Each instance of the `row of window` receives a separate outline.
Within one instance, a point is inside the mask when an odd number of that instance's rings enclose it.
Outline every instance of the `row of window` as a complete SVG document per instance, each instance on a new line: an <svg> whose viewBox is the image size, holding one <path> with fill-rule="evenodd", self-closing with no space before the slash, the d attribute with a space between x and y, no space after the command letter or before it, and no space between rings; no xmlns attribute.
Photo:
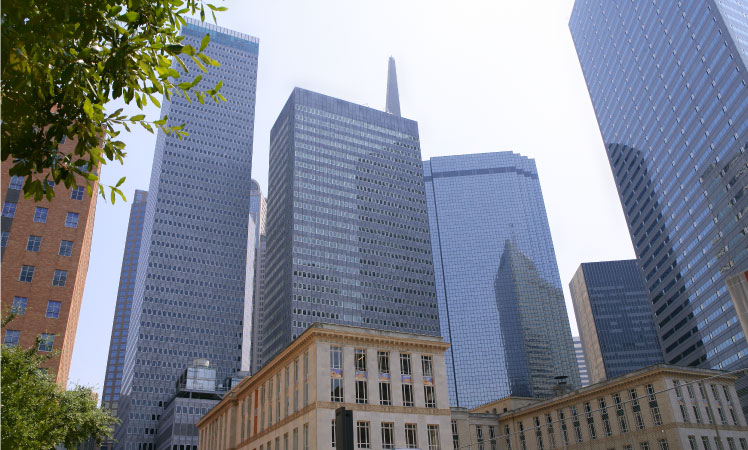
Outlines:
<svg viewBox="0 0 748 450"><path fill-rule="evenodd" d="M2 212L2 217L14 218L18 203L6 201L3 205ZM44 207L36 207L34 213L33 222L46 223L48 215L49 209ZM67 212L65 220L65 227L73 228L77 228L79 220L79 213L75 212Z"/></svg>
<svg viewBox="0 0 748 450"><path fill-rule="evenodd" d="M24 177L20 176L12 176L9 185L9 189L21 190L23 186L24 181ZM85 192L85 187L81 186L72 189L70 198L74 200L82 200ZM51 187L55 185L54 181L46 181L47 185Z"/></svg>
<svg viewBox="0 0 748 450"><path fill-rule="evenodd" d="M11 309L11 313L17 315L25 315L28 301L27 297L14 296L12 305ZM59 301L49 300L47 306L45 317L55 319L59 318L61 307L61 302Z"/></svg>
<svg viewBox="0 0 748 450"><path fill-rule="evenodd" d="M714 447L712 447L710 440L707 436L700 436L702 445L700 449L696 435L689 435L688 437L690 448L692 450L714 450L712 449L720 450L724 450L724 446L720 437L716 436L713 437ZM726 438L729 450L738 450L736 443L735 438L731 437ZM740 450L748 450L748 441L744 438L739 438Z"/></svg>
<svg viewBox="0 0 748 450"><path fill-rule="evenodd" d="M356 421L356 447L362 449L371 449L372 445L371 436L372 436L371 423L368 421ZM382 422L380 427L381 435L381 448L386 449L395 449L395 444L394 433L395 423L391 422ZM409 423L404 423L405 439L405 448L418 448L417 424ZM427 424L428 450L440 450L439 427L438 425ZM331 447L336 448L335 433L335 420L332 420L331 429Z"/></svg>
<svg viewBox="0 0 748 450"><path fill-rule="evenodd" d="M44 352L48 352L52 350L54 342L55 335L48 333L42 333L40 337L38 346L38 350ZM20 330L12 330L8 329L4 337L3 344L8 347L17 347L20 337Z"/></svg>
<svg viewBox="0 0 748 450"><path fill-rule="evenodd" d="M41 246L42 240L42 236L30 235L27 241L26 250L33 252L39 252ZM73 246L74 242L67 240L61 240L58 251L58 255L68 257L72 255Z"/></svg>
<svg viewBox="0 0 748 450"><path fill-rule="evenodd" d="M19 277L19 282L25 282L32 283L35 271L35 266L22 265ZM57 286L64 287L66 283L68 271L64 270L56 269L53 276L52 283L53 286Z"/></svg>

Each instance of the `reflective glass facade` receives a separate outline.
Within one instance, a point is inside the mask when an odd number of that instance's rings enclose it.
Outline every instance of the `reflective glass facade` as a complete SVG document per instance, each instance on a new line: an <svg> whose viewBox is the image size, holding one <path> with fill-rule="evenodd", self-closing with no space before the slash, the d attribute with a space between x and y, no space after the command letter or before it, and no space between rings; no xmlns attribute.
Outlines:
<svg viewBox="0 0 748 450"><path fill-rule="evenodd" d="M132 305L135 287L136 271L137 271L146 206L148 192L135 189L128 225L114 316L102 398L102 405L116 415L120 395Z"/></svg>
<svg viewBox="0 0 748 450"><path fill-rule="evenodd" d="M577 365L579 370L580 378L580 383L581 387L589 386L590 380L581 340L579 336L573 336L573 341Z"/></svg>
<svg viewBox="0 0 748 450"><path fill-rule="evenodd" d="M439 328L417 123L411 120L302 89L295 88L271 131L267 231L265 311L263 348L266 361L314 322L335 323L439 336Z"/></svg>
<svg viewBox="0 0 748 450"><path fill-rule="evenodd" d="M252 189L250 193L250 215L255 225L254 268L254 275L252 309L251 358L251 373L256 372L263 365L262 358L263 317L264 307L264 283L266 236L266 219L267 203L258 183L252 179Z"/></svg>
<svg viewBox="0 0 748 450"><path fill-rule="evenodd" d="M663 359L659 341L652 318L652 313L644 285L636 260L582 263L569 285L590 380L594 384L608 379L617 377L651 365L662 363Z"/></svg>
<svg viewBox="0 0 748 450"><path fill-rule="evenodd" d="M745 0L735 2L693 1L614 2L577 0L569 24L606 149L647 292L655 314L655 322L667 363L723 369L745 368L748 342L739 325L725 285L725 278L746 269L748 261L748 70L739 50L743 46L734 39L736 21L720 14L728 3L745 5ZM748 377L737 382L744 410L748 405Z"/></svg>
<svg viewBox="0 0 748 450"><path fill-rule="evenodd" d="M470 408L507 395L526 396L551 396L556 376L567 375L571 385L578 388L579 380L568 317L565 307L554 249L535 163L532 159L510 152L491 153L431 158L423 163L442 336L452 345L447 354L450 405Z"/></svg>
<svg viewBox="0 0 748 450"><path fill-rule="evenodd" d="M247 352L242 351L242 337L247 325L245 319L245 292L253 278L246 276L253 261L247 261L249 243L253 250L253 225L250 219L251 168L258 46L257 38L211 25L191 22L182 30L185 42L197 47L206 33L212 34L206 53L222 63L205 74L199 87L206 89L223 80L222 92L228 101L217 103L207 100L204 105L175 95L163 105L162 114L168 114L170 123L185 123L189 136L181 139L158 133L143 229L143 234L134 294L119 412L122 423L116 431L117 448L152 450L157 431L157 424L166 402L175 392L176 379L195 358L206 358L216 368L218 380L223 380L239 369ZM188 64L192 72L201 73L196 66Z"/></svg>

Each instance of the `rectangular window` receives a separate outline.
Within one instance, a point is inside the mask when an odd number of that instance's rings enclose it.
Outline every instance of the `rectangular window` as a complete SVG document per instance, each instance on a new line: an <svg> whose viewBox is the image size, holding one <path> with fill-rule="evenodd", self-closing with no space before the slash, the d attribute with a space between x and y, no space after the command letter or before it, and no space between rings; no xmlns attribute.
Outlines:
<svg viewBox="0 0 748 450"><path fill-rule="evenodd" d="M14 296L12 305L10 313L17 315L23 315L25 314L28 298L24 297Z"/></svg>
<svg viewBox="0 0 748 450"><path fill-rule="evenodd" d="M413 385L411 384L402 384L403 406L410 407L414 406Z"/></svg>
<svg viewBox="0 0 748 450"><path fill-rule="evenodd" d="M310 424L306 423L303 426L303 450L309 450L309 425Z"/></svg>
<svg viewBox="0 0 748 450"><path fill-rule="evenodd" d="M67 271L65 270L55 270L52 283L53 286L57 286L64 287L66 283L67 275Z"/></svg>
<svg viewBox="0 0 748 450"><path fill-rule="evenodd" d="M63 240L61 240L60 243L59 252L58 250L58 255L68 257L70 257L72 253L73 245L73 241Z"/></svg>
<svg viewBox="0 0 748 450"><path fill-rule="evenodd" d="M7 244L9 237L9 232L7 231L2 231L1 234L1 240L0 245L3 249L4 248L8 245Z"/></svg>
<svg viewBox="0 0 748 450"><path fill-rule="evenodd" d="M330 346L330 369L342 369L342 348L340 347Z"/></svg>
<svg viewBox="0 0 748 450"><path fill-rule="evenodd" d="M41 337L39 341L39 351L48 352L52 350L55 336L54 334L42 333Z"/></svg>
<svg viewBox="0 0 748 450"><path fill-rule="evenodd" d="M591 411L591 406L590 402L585 402L584 405L590 438L593 440L597 439L596 432L593 415Z"/></svg>
<svg viewBox="0 0 748 450"><path fill-rule="evenodd" d="M678 398L681 399L682 399L682 390L680 386L680 381L678 380L673 380L673 384Z"/></svg>
<svg viewBox="0 0 748 450"><path fill-rule="evenodd" d="M563 446L569 446L569 440L568 436L567 427L563 410L558 410L557 415L558 413L558 420L560 424L563 443ZM509 435L509 431L508 426L505 434ZM510 438L507 438L508 443Z"/></svg>
<svg viewBox="0 0 748 450"><path fill-rule="evenodd" d="M451 426L453 441L453 446L454 450L457 450L459 447L459 436L457 423L456 419L451 421Z"/></svg>
<svg viewBox="0 0 748 450"><path fill-rule="evenodd" d="M49 300L48 303L46 312L45 317L50 318L58 319L59 317L61 306L61 301L55 301Z"/></svg>
<svg viewBox="0 0 748 450"><path fill-rule="evenodd" d="M71 190L71 199L76 200L82 200L84 195L85 189L85 187L80 186L82 187L77 187Z"/></svg>
<svg viewBox="0 0 748 450"><path fill-rule="evenodd" d="M3 205L2 212L2 216L4 217L13 218L15 214L17 206L17 203L5 201Z"/></svg>
<svg viewBox="0 0 748 450"><path fill-rule="evenodd" d="M289 437L288 433L284 433L283 437L283 441L284 445L283 446L283 450L289 450Z"/></svg>
<svg viewBox="0 0 748 450"><path fill-rule="evenodd" d="M292 450L298 450L298 428L295 428L294 427L292 437L293 435L292 442Z"/></svg>
<svg viewBox="0 0 748 450"><path fill-rule="evenodd" d="M736 444L735 443L734 438L730 437L727 437L728 447L731 450L737 450Z"/></svg>
<svg viewBox="0 0 748 450"><path fill-rule="evenodd" d="M406 448L418 448L417 441L417 429L416 424L405 424L405 434Z"/></svg>
<svg viewBox="0 0 748 450"><path fill-rule="evenodd" d="M364 404L368 403L368 384L366 380L356 380L355 385L356 403L360 404Z"/></svg>
<svg viewBox="0 0 748 450"><path fill-rule="evenodd" d="M428 445L428 450L440 450L440 445L439 432L438 425L427 425Z"/></svg>
<svg viewBox="0 0 748 450"><path fill-rule="evenodd" d="M702 436L701 439L704 450L711 450L711 445L709 441L707 436Z"/></svg>
<svg viewBox="0 0 748 450"><path fill-rule="evenodd" d="M20 330L7 330L3 340L3 344L9 347L16 347L18 344L20 336Z"/></svg>
<svg viewBox="0 0 748 450"><path fill-rule="evenodd" d="M741 446L741 450L748 450L748 440L747 442L746 438L739 438L739 441Z"/></svg>
<svg viewBox="0 0 748 450"><path fill-rule="evenodd" d="M378 351L377 353L378 369L379 373L388 374L390 373L389 356L389 352L383 351Z"/></svg>
<svg viewBox="0 0 748 450"><path fill-rule="evenodd" d="M41 236L30 235L27 242L26 250L29 251L35 252L39 252L42 240Z"/></svg>
<svg viewBox="0 0 748 450"><path fill-rule="evenodd" d="M433 359L431 355L423 355L421 358L422 362L422 366L423 376L426 377L432 377L433 375Z"/></svg>
<svg viewBox="0 0 748 450"><path fill-rule="evenodd" d="M720 418L720 420L723 425L727 425L728 424L726 416L723 409L720 407L718 407L717 410L718 410L718 414Z"/></svg>
<svg viewBox="0 0 748 450"><path fill-rule="evenodd" d="M739 423L736 416L734 408L731 406L729 408L729 412L734 426L735 425L739 425Z"/></svg>
<svg viewBox="0 0 748 450"><path fill-rule="evenodd" d="M645 441L640 443L640 450L650 450L649 443Z"/></svg>
<svg viewBox="0 0 748 450"><path fill-rule="evenodd" d="M714 423L714 419L713 414L711 410L712 409L707 406L705 406L705 408L707 415L708 422L709 424L713 424Z"/></svg>
<svg viewBox="0 0 748 450"><path fill-rule="evenodd" d="M690 399L693 400L695 399L695 391L692 384L690 384L690 383L686 385L689 396Z"/></svg>
<svg viewBox="0 0 748 450"><path fill-rule="evenodd" d="M574 427L576 442L579 443L583 442L583 438L581 428L577 411L576 406L572 406L571 409L573 427Z"/></svg>
<svg viewBox="0 0 748 450"><path fill-rule="evenodd" d="M48 208L40 207L36 207L34 216L33 221L36 222L42 223L46 223L47 219L48 212Z"/></svg>
<svg viewBox="0 0 748 450"><path fill-rule="evenodd" d="M477 444L477 449L480 450L485 450L483 432L482 426L476 424L475 428Z"/></svg>
<svg viewBox="0 0 748 450"><path fill-rule="evenodd" d="M10 180L9 189L21 190L23 186L24 181L24 177L20 176L13 175Z"/></svg>
<svg viewBox="0 0 748 450"><path fill-rule="evenodd" d="M379 385L380 405L389 406L392 404L391 395L391 384L388 382L380 382Z"/></svg>
<svg viewBox="0 0 748 450"><path fill-rule="evenodd" d="M66 216L65 223L65 227L73 228L77 228L79 219L79 213L72 212L68 212Z"/></svg>
<svg viewBox="0 0 748 450"><path fill-rule="evenodd" d="M659 450L669 450L669 445L667 440L665 439L660 439L658 442Z"/></svg>
<svg viewBox="0 0 748 450"><path fill-rule="evenodd" d="M394 423L382 422L381 425L382 445L383 449L395 449L394 442Z"/></svg>
<svg viewBox="0 0 748 450"><path fill-rule="evenodd" d="M512 450L512 446L511 439L510 429L508 425L505 425L504 433L506 446L506 450Z"/></svg>
<svg viewBox="0 0 748 450"><path fill-rule="evenodd" d="M699 450L698 448L698 444L695 436L691 435L688 436L688 437L690 448L692 450Z"/></svg>
<svg viewBox="0 0 748 450"><path fill-rule="evenodd" d="M357 437L357 448L364 448L366 449L371 448L370 435L370 423L367 421L358 421L356 425Z"/></svg>
<svg viewBox="0 0 748 450"><path fill-rule="evenodd" d="M436 408L436 398L435 393L434 386L430 385L426 385L424 388L425 407L430 408Z"/></svg>
<svg viewBox="0 0 748 450"><path fill-rule="evenodd" d="M694 405L692 408L695 416L696 423L700 424L704 421L702 421L702 417L700 413L700 411L698 407Z"/></svg>
<svg viewBox="0 0 748 450"><path fill-rule="evenodd" d="M628 426L622 402L619 394L614 394L613 397L616 413L619 419L619 426L621 434L628 433Z"/></svg>
<svg viewBox="0 0 748 450"><path fill-rule="evenodd" d="M356 371L367 372L366 355L366 349L354 349L354 362Z"/></svg>
<svg viewBox="0 0 748 450"><path fill-rule="evenodd" d="M496 437L496 433L495 426L491 425L487 428L489 428L489 442L491 450L497 450L498 448L498 443Z"/></svg>
<svg viewBox="0 0 748 450"><path fill-rule="evenodd" d="M404 375L410 375L412 374L411 365L411 355L407 353L401 353L400 356L400 362L401 374Z"/></svg>
<svg viewBox="0 0 748 450"><path fill-rule="evenodd" d="M336 446L336 432L335 419L332 420L331 428L332 432L331 441L332 447L335 448Z"/></svg>
<svg viewBox="0 0 748 450"><path fill-rule="evenodd" d="M24 282L32 282L35 269L35 268L36 267L32 266L22 265L19 277L19 281Z"/></svg>
<svg viewBox="0 0 748 450"><path fill-rule="evenodd" d="M343 402L343 382L342 378L331 378L331 402Z"/></svg>
<svg viewBox="0 0 748 450"><path fill-rule="evenodd" d="M714 439L715 445L717 450L724 450L724 448L721 439L718 437L716 436L712 439Z"/></svg>

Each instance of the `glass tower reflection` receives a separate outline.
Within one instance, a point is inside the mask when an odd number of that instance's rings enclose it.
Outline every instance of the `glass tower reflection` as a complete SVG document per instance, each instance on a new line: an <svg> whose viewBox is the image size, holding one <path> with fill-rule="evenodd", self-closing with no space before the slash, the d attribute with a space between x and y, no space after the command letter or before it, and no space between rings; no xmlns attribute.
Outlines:
<svg viewBox="0 0 748 450"><path fill-rule="evenodd" d="M565 307L555 255L536 167L532 159L510 152L492 153L432 158L423 165L442 335L451 345L447 358L450 403L454 406L471 407L512 394L520 396L550 396L556 375L569 375L572 386L579 387L579 381L568 317Z"/></svg>
<svg viewBox="0 0 748 450"><path fill-rule="evenodd" d="M650 302L666 363L730 370L747 366L748 341L737 323L737 318L724 279L748 267L748 87L748 70L745 61L747 19L739 11L748 11L745 0L684 2L656 1L643 3L576 0L569 25L599 125ZM736 382L744 412L748 412L748 376Z"/></svg>

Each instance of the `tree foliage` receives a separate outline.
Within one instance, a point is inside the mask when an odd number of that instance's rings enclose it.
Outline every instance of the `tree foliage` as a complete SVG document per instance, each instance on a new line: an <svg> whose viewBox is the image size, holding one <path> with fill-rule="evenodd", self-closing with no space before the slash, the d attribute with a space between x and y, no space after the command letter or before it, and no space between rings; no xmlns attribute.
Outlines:
<svg viewBox="0 0 748 450"><path fill-rule="evenodd" d="M126 144L117 138L120 132L138 124L152 133L156 128L181 137L187 134L182 125L167 125L167 116L149 122L144 114L128 115L121 109L111 112L106 111L107 102L120 98L127 104L135 104L141 111L149 102L160 108L159 98L181 95L203 102L209 97L216 101L225 101L219 91L220 85L204 90L195 89L202 75L192 76L182 60L190 57L203 72L219 64L204 53L210 38L206 35L199 48L183 44L179 29L186 24L185 15L200 13L200 20L205 20L206 6L215 21L215 12L227 9L195 0L5 0L2 5L1 58L2 98L2 160L13 159L12 175L26 177L23 187L25 198L50 199L55 195L44 181L51 180L69 187L76 186L76 179L85 181L89 191L98 178L97 169L109 161L124 161ZM57 147L66 139L76 139L75 149L66 153ZM109 187L111 202L117 194L125 198L119 188L124 179ZM106 198L104 187L100 185L100 193Z"/></svg>
<svg viewBox="0 0 748 450"><path fill-rule="evenodd" d="M36 347L25 349L2 345L0 392L1 447L9 449L30 449L49 450L57 444L62 444L69 449L75 448L77 444L91 438L101 442L111 436L113 427L118 421L108 411L97 408L96 401L89 388L79 387L69 391L62 390L40 365L52 355L40 355Z"/></svg>

